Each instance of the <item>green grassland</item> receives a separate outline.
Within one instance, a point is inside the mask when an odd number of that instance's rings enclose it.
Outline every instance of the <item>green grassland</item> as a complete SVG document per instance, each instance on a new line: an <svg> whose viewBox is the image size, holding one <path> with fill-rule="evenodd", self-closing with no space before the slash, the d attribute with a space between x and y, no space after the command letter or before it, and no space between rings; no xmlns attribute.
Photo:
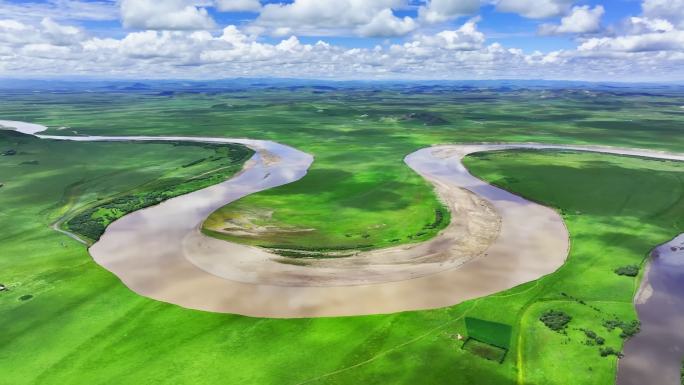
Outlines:
<svg viewBox="0 0 684 385"><path fill-rule="evenodd" d="M50 142L27 138L19 154L0 158L0 281L11 289L0 293L0 384L106 384L111 383L244 384L611 384L617 357L600 353L607 348L619 349L636 316L631 301L639 278L615 274L618 267L643 264L649 249L683 231L684 220L684 164L573 152L511 151L471 156L465 162L475 175L562 211L572 237L572 249L567 263L554 274L501 293L441 309L361 317L278 320L194 311L140 297L123 286L117 278L93 262L83 246L48 227L68 211L132 191L178 171L185 164L214 155L213 149L165 144ZM339 184L347 184L350 199L397 181L392 192L404 197L404 188L423 195L420 203L409 198L388 212L395 213L384 232L373 234L372 242L381 244L393 226L404 239L430 221L438 203L422 181L407 182L403 157L414 150L435 143L478 141L535 141L608 144L684 151L683 116L674 112L684 103L679 96L585 94L559 91L542 98L542 91L499 92L483 90L421 94L398 91L338 91L322 94L309 90L286 91L277 89L213 94L199 93L178 94L171 98L128 93L2 94L3 118L46 123L55 134L79 133L120 135L167 134L265 138L291 144L316 156L316 168L338 171L339 177L321 177L312 172L300 182L254 196L254 209L305 208L313 201L335 219L370 224L363 210L343 208L318 196L334 197ZM467 335L465 316L512 325L510 352L501 365L463 349L455 334ZM539 319L549 310L562 311L573 317L564 329L554 332ZM391 205L390 195L369 193L366 205ZM17 147L17 136L1 135L0 150ZM301 219L278 219L280 226L308 227ZM428 210L414 228L412 211ZM603 339L601 346L587 331ZM430 116L409 114L429 111ZM323 240L337 246L333 237Z"/></svg>
<svg viewBox="0 0 684 385"><path fill-rule="evenodd" d="M640 265L653 247L684 231L684 164L635 158L565 152L537 151L509 151L476 154L466 159L465 163L474 174L506 189L557 208L562 213L571 235L572 245L568 262L554 274L527 285L526 296L538 291L532 298L522 303L516 322L525 332L518 335L517 348L522 376L528 383L545 383L544 378L553 372L557 383L588 383L593 376L597 383L611 383L614 361L598 358L591 353L606 347L620 348L619 334L630 334L630 325L636 318L631 301L637 280L614 272L620 266L632 264ZM540 314L551 309L563 311L573 317L565 331L555 333L539 321ZM582 329L594 332L606 340L604 346L597 346ZM615 320L619 321L620 327L610 330Z"/></svg>
<svg viewBox="0 0 684 385"><path fill-rule="evenodd" d="M353 249L368 249L429 239L448 224L450 219L449 212L442 204L436 201L432 190L425 188L425 182L407 167L379 172L366 172L359 176L354 174L355 167L342 170L323 170L315 165L303 181L242 199L217 211L208 218L204 226L206 230L221 230L229 220L247 221L255 226L269 226L275 230L260 231L253 236L239 236L213 231L204 232L223 239L261 246L287 249L319 251ZM329 184L331 179L340 181L333 191ZM396 171L398 175L388 176L383 174Z"/></svg>
<svg viewBox="0 0 684 385"><path fill-rule="evenodd" d="M110 223L126 214L161 202L168 199L215 184L228 179L242 168L243 163L253 154L252 150L240 145L223 145L192 143L176 143L150 142L143 145L137 144L133 146L137 151L131 153L129 159L116 166L125 171L134 164L139 155L153 154L164 151L174 156L167 167L156 165L154 172L165 172L153 178L147 176L130 180L134 187L129 190L121 190L120 180L117 173L125 173L119 170L97 178L103 179L90 180L86 175L65 187L61 199L56 205L61 213L61 217L55 220L56 224L87 242L96 241ZM61 159L62 152L69 151L73 148L81 151L74 159L82 158L84 163L90 160L84 153L89 150L72 144L62 145L51 142L47 144L39 143L32 137L6 130L0 130L0 145L3 153L10 152L17 155L3 157L3 177L16 178L28 171L40 172L46 167L53 169L64 163ZM14 183L5 182L5 193L12 194ZM50 152L54 157L39 159L44 151ZM92 149L99 154L100 145L96 144ZM92 185L99 186L97 191L89 191ZM115 148L134 143L126 143ZM169 162L166 158L159 162ZM199 151L189 147L198 147ZM40 192L41 186L35 186Z"/></svg>
<svg viewBox="0 0 684 385"><path fill-rule="evenodd" d="M506 89L399 87L361 87L344 89L307 87L241 87L225 90L180 87L174 93L149 91L129 92L61 92L56 95L15 91L0 95L4 118L31 121L48 125L55 134L132 135L202 135L270 139L289 144L314 155L316 160L308 175L296 184L284 186L245 198L218 211L207 223L210 230L221 230L226 220L245 218L254 225L284 231L262 232L259 236L229 235L224 237L251 244L309 249L336 249L361 246L371 248L422 240L434 236L447 222L431 228L425 226L435 222L435 211L440 205L428 184L404 165L403 157L414 150L437 143L484 141L536 141L562 143L593 143L675 150L684 149L684 136L678 135L684 115L679 107L684 104L681 94L659 96L636 89L595 91L551 89Z"/></svg>

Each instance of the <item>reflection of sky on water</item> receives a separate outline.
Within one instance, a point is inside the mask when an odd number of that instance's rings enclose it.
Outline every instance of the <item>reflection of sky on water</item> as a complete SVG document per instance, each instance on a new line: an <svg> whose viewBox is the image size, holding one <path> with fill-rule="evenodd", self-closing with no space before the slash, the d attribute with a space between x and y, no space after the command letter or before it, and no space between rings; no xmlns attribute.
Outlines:
<svg viewBox="0 0 684 385"><path fill-rule="evenodd" d="M671 267L684 268L684 233L669 242L657 248L657 256L660 265ZM684 277L684 271L680 273Z"/></svg>
<svg viewBox="0 0 684 385"><path fill-rule="evenodd" d="M637 310L641 324L641 332L626 342L624 349L625 358L620 361L617 385L666 385L679 383L681 363L684 356L684 298L684 233L672 240L656 248L653 253L638 297Z"/></svg>

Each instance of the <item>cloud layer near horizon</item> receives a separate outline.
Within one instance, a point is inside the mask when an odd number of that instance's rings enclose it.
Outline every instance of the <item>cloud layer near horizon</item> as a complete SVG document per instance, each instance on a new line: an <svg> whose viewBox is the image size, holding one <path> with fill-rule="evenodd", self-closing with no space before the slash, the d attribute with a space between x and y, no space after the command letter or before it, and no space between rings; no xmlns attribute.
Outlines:
<svg viewBox="0 0 684 385"><path fill-rule="evenodd" d="M641 13L627 18L615 25L604 26L601 20L607 10L601 5L574 5L571 0L499 0L494 6L498 12L513 12L524 18L544 21L539 25L538 34L571 36L577 48L541 52L503 46L478 28L481 0L435 0L413 4L403 0L298 0L288 3L262 4L255 0L169 0L165 1L135 0L81 2L77 0L54 0L38 3L15 3L0 0L0 7L8 17L0 19L0 76L44 76L77 75L112 77L177 78L207 78L249 76L361 79L403 78L426 79L536 78L592 80L684 80L684 0L643 0ZM99 36L77 21L90 20L107 20L118 19L123 27L115 36ZM337 43L337 36L353 36L358 39L394 37L392 41L375 46L349 47ZM239 25L220 25L215 16L219 12L240 12L254 15ZM318 36L319 42L306 44L301 42L301 36Z"/></svg>

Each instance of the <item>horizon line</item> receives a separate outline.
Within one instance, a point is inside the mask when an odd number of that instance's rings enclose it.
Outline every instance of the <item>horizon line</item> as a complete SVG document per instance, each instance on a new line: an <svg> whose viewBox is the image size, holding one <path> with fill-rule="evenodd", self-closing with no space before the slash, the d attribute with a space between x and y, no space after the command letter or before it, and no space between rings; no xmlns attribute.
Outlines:
<svg viewBox="0 0 684 385"><path fill-rule="evenodd" d="M608 84L659 85L684 86L684 79L678 80L589 80L567 79L521 78L499 78L465 79L415 78L417 79L385 78L370 79L366 78L350 79L333 79L310 77L275 77L245 76L210 78L158 78L136 77L105 77L84 75L54 76L0 76L0 82L11 81L35 81L90 82L102 81L119 82L213 82L249 80L268 81L289 81L312 82L339 83L401 83L405 84L416 83L443 82L453 83L466 82L538 82L561 83Z"/></svg>

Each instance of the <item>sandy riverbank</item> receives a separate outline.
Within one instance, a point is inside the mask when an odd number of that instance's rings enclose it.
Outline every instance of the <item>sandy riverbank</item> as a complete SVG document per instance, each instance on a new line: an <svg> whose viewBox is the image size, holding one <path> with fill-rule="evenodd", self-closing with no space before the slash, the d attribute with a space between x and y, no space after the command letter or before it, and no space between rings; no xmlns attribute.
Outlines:
<svg viewBox="0 0 684 385"><path fill-rule="evenodd" d="M420 150L406 157L406 163L433 184L452 212L452 223L438 237L424 243L377 250L338 260L311 261L311 265L303 266L281 263L280 257L261 249L219 240L202 235L199 231L202 221L214 210L243 196L297 180L304 176L313 159L310 155L274 142L239 139L183 137L69 137L36 135L44 139L90 141L139 141L162 140L244 144L258 151L243 172L226 182L169 200L159 205L132 213L112 223L99 241L89 251L97 262L115 274L130 288L141 295L193 309L269 317L303 317L371 314L441 307L501 291L538 278L554 271L565 261L569 244L568 235L561 218L555 211L492 186L470 175L460 161L464 156L473 152L520 148L567 149L680 160L678 155L649 151L587 146L563 146L528 144L480 144L436 146Z"/></svg>

